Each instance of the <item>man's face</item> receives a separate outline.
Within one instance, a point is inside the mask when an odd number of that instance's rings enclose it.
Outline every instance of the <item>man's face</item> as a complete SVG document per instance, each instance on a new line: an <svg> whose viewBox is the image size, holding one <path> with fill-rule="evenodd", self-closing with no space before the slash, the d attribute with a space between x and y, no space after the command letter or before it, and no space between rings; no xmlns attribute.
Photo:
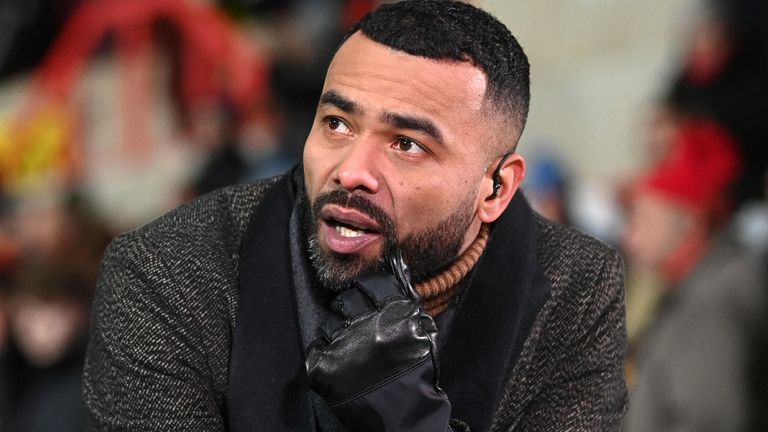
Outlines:
<svg viewBox="0 0 768 432"><path fill-rule="evenodd" d="M389 247L399 246L416 279L428 277L449 263L472 242L480 226L476 210L484 198L479 192L479 185L495 155L488 140L493 136L491 124L484 108L485 75L467 62L442 62L409 55L371 41L358 32L344 43L330 65L315 120L304 149L304 166L307 195L309 200L310 252L321 279L327 285L340 289L360 272L376 270Z"/></svg>

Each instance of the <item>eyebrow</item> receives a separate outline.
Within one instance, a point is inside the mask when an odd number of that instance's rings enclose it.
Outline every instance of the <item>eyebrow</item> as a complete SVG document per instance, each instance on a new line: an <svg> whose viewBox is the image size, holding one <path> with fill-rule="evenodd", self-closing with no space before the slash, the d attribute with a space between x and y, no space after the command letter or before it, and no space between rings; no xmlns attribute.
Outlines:
<svg viewBox="0 0 768 432"><path fill-rule="evenodd" d="M356 103L346 98L337 92L332 90L329 90L322 95L319 102L319 105L332 105L347 113L359 114L362 113L362 108Z"/></svg>
<svg viewBox="0 0 768 432"><path fill-rule="evenodd" d="M444 145L443 135L437 126L430 120L426 118L389 112L386 112L381 115L381 120L397 128L418 131L423 133L431 137L440 145ZM363 114L363 108L357 103L343 96L335 90L329 90L320 97L319 106L326 105L332 105L344 112L354 114Z"/></svg>
<svg viewBox="0 0 768 432"><path fill-rule="evenodd" d="M442 145L444 143L442 134L437 126L433 122L428 119L420 117L404 115L395 113L387 112L382 115L382 120L398 128L418 131L428 135Z"/></svg>

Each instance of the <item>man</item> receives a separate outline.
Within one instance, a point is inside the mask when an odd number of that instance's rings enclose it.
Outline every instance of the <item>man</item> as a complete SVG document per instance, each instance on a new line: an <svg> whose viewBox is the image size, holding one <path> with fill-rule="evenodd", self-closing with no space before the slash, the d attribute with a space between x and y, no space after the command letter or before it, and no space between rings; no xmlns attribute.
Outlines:
<svg viewBox="0 0 768 432"><path fill-rule="evenodd" d="M493 17L465 3L414 1L384 5L354 26L331 63L305 150L303 165L282 177L213 193L115 241L105 257L85 375L85 398L95 429L327 431L344 430L616 430L626 405L623 365L625 335L621 260L613 250L581 234L550 223L534 214L518 190L525 173L524 159L514 151L527 115L529 95L528 60L509 31Z"/></svg>

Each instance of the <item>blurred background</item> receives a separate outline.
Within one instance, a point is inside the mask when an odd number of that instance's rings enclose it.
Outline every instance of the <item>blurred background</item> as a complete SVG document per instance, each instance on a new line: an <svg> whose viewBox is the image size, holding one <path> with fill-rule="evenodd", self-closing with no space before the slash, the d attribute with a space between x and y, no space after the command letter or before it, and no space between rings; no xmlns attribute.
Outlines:
<svg viewBox="0 0 768 432"><path fill-rule="evenodd" d="M80 376L86 342L90 304L102 251L116 233L136 228L190 199L217 188L283 173L299 160L328 63L346 28L380 2L373 0L1 0L0 5L0 431L84 431L80 399ZM523 192L545 217L579 228L622 250L627 268L627 313L630 348L626 371L633 401L624 426L628 431L768 431L768 287L764 274L768 257L768 208L766 204L768 149L768 4L761 0L479 0L473 3L490 11L509 26L527 52L532 66L532 101L530 118L519 148L529 163Z"/></svg>

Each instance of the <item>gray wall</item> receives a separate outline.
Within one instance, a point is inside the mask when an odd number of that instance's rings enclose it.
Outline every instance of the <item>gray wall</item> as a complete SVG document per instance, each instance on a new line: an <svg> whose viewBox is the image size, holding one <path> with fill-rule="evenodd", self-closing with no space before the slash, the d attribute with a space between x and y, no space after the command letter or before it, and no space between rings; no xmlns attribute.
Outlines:
<svg viewBox="0 0 768 432"><path fill-rule="evenodd" d="M619 176L636 167L642 160L642 136L649 112L675 65L695 8L694 0L483 0L475 3L491 12L508 25L528 54L532 67L532 104L528 125L519 148L522 154L531 154L544 143L565 155L580 178L590 180Z"/></svg>

